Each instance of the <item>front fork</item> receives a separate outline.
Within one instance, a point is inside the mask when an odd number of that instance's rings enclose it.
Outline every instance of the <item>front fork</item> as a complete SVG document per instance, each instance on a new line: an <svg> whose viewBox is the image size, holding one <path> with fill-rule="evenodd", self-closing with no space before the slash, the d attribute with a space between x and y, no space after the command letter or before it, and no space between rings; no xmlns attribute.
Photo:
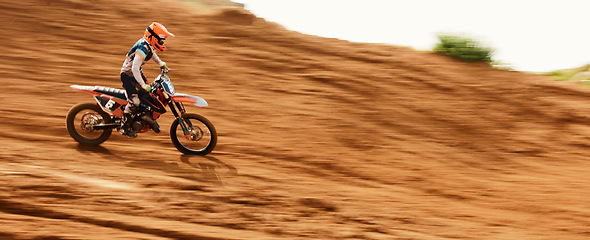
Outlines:
<svg viewBox="0 0 590 240"><path fill-rule="evenodd" d="M189 128L182 117L182 114L186 113L186 111L184 107L181 103L175 102L170 102L169 106L171 110L174 115L178 120L183 130L184 136L188 139L189 139L191 135L191 130L190 132ZM188 124L192 127L192 125L189 120L187 120Z"/></svg>

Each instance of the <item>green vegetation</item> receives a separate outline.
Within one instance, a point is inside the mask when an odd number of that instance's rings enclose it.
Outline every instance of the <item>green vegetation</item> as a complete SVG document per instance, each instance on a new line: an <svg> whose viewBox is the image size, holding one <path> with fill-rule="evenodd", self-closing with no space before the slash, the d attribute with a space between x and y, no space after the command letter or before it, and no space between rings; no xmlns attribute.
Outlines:
<svg viewBox="0 0 590 240"><path fill-rule="evenodd" d="M495 68L504 70L513 71L514 71L514 69L512 65L508 63L502 61L496 60L494 60L489 64Z"/></svg>
<svg viewBox="0 0 590 240"><path fill-rule="evenodd" d="M570 69L557 70L549 73L547 74L556 80L569 81L571 81L590 80L590 76L588 72L590 72L590 64L581 67Z"/></svg>
<svg viewBox="0 0 590 240"><path fill-rule="evenodd" d="M548 74L550 77L556 80L565 81L569 80L571 76L570 70L555 70L557 71L549 72Z"/></svg>
<svg viewBox="0 0 590 240"><path fill-rule="evenodd" d="M492 49L481 46L478 42L472 39L465 37L454 35L438 34L439 42L435 47L434 50L436 52L466 61L479 62L486 62L492 65Z"/></svg>

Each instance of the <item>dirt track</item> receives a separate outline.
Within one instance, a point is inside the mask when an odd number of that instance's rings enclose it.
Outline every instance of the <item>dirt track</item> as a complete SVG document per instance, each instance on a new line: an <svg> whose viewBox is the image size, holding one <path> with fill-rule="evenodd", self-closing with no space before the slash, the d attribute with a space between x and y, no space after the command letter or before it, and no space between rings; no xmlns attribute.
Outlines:
<svg viewBox="0 0 590 240"><path fill-rule="evenodd" d="M441 56L393 46L352 43L289 32L239 9L203 13L171 0L139 1L94 0L4 1L0 1L0 21L2 25L0 136L0 239L574 239L590 239L590 97L590 90L577 85L552 81L539 76L491 69L482 65L461 63ZM168 51L159 56L173 69L170 74L177 91L201 96L209 102L210 108L189 110L206 116L214 123L220 135L217 149L207 157L185 156L176 151L167 136L171 118L166 115L159 121L163 129L161 134L149 133L132 140L116 134L99 147L80 146L70 138L65 128L65 116L72 105L93 99L70 89L70 84L120 87L118 72L128 48L141 36L146 26L154 20L164 23L178 37L168 40ZM149 79L155 77L155 63L144 66ZM158 13L156 19L144 16L144 12Z"/></svg>

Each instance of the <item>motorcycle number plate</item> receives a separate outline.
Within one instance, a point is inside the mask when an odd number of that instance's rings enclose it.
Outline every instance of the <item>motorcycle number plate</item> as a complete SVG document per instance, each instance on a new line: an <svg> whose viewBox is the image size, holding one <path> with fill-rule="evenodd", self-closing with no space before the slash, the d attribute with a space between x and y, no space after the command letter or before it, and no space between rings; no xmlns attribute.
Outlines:
<svg viewBox="0 0 590 240"><path fill-rule="evenodd" d="M112 112L114 111L122 105L118 103L112 99L107 98L99 96L95 96L96 99L102 108L110 112Z"/></svg>
<svg viewBox="0 0 590 240"><path fill-rule="evenodd" d="M163 82L162 85L164 89L168 94L173 95L175 94L175 90L170 80L167 80Z"/></svg>

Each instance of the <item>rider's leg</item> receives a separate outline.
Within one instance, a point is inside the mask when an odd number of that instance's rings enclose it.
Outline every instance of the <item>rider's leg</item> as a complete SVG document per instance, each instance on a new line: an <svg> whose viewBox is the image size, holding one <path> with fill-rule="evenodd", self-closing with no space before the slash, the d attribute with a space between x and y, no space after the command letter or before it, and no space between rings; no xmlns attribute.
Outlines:
<svg viewBox="0 0 590 240"><path fill-rule="evenodd" d="M124 113L129 113L134 114L137 109L140 105L141 101L140 102L139 95L143 92L141 92L137 89L140 88L134 77L125 73L121 73L121 78L122 84L126 91L126 96L129 103L125 106ZM142 73L142 77L145 82L147 82L146 78Z"/></svg>
<svg viewBox="0 0 590 240"><path fill-rule="evenodd" d="M128 97L128 103L125 107L123 113L122 125L123 129L127 132L133 131L131 127L131 121L132 117L137 111L140 101L136 94L134 94L130 97ZM133 132L129 134L133 135Z"/></svg>
<svg viewBox="0 0 590 240"><path fill-rule="evenodd" d="M137 135L131 126L131 118L133 114L137 111L137 107L141 104L138 96L139 92L136 88L134 82L135 84L135 79L125 73L121 73L121 78L122 84L126 91L126 95L127 97L128 103L125 107L123 116L122 126L121 126L127 136L134 137Z"/></svg>
<svg viewBox="0 0 590 240"><path fill-rule="evenodd" d="M134 114L139 106L141 101L140 100L137 94L133 94L126 100L128 100L128 104L125 106L124 113L130 114Z"/></svg>

